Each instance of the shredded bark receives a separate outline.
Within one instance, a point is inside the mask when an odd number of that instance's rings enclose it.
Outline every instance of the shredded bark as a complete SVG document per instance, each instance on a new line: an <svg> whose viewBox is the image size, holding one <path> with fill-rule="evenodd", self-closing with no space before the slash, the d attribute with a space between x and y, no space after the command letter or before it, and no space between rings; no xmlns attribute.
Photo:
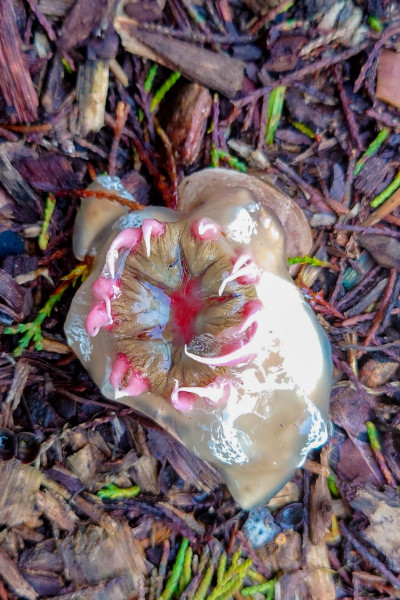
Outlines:
<svg viewBox="0 0 400 600"><path fill-rule="evenodd" d="M0 429L13 436L28 433L40 442L40 452L29 466L14 458L0 463L0 600L32 599L63 600L154 600L158 598L246 597L253 585L270 585L281 600L389 598L399 597L400 573L397 488L400 481L399 340L400 299L399 82L400 7L384 0L348 2L251 0L156 0L115 3L104 0L29 0L25 3L0 0ZM84 189L101 172L120 177L134 199L124 203L132 211L149 204L177 207L177 188L185 175L212 165L249 172L287 193L304 213L313 230L313 251L290 271L328 336L333 350L334 373L331 404L332 435L326 449L313 453L288 484L258 512L245 513L234 503L216 470L144 417L103 398L64 341L63 325L74 291L63 279L77 266L71 248L74 220L81 197L105 198ZM258 517L264 541L259 548L247 525ZM224 557L231 580L218 596ZM44 318L39 315L60 285L63 291ZM284 95L282 108L272 104L277 86ZM253 563L241 580L234 568L246 569L246 559ZM135 349L131 358L138 364L146 358ZM271 144L266 142L266 129L276 129Z"/></svg>

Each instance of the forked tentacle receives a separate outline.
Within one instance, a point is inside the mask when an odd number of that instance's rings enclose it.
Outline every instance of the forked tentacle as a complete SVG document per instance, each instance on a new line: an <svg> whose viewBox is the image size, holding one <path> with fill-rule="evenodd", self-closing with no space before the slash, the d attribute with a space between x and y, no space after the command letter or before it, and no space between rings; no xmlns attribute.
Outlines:
<svg viewBox="0 0 400 600"><path fill-rule="evenodd" d="M120 251L123 250L130 252L142 240L142 230L139 228L135 228L131 227L123 230L118 234L111 244L106 256L106 264L111 277L111 278L115 278L115 270Z"/></svg>
<svg viewBox="0 0 400 600"><path fill-rule="evenodd" d="M178 410L191 410L196 400L200 397L205 398L208 403L212 405L217 405L229 399L232 386L232 382L225 378L221 377L217 377L208 385L201 387L195 387L185 386L179 387L177 379L175 382L175 386L173 391L171 394L171 404Z"/></svg>
<svg viewBox="0 0 400 600"><path fill-rule="evenodd" d="M147 256L150 257L150 243L151 237L157 237L164 234L166 229L165 224L158 221L154 219L144 219L142 223L143 240L145 244Z"/></svg>
<svg viewBox="0 0 400 600"><path fill-rule="evenodd" d="M247 303L244 308L244 319L242 323L235 327L228 329L223 332L223 337L231 337L234 349L227 353L212 357L202 356L194 354L188 350L187 345L184 348L185 355L199 363L211 366L232 366L241 362L250 360L251 357L256 354L256 350L253 346L252 342L258 327L259 320L262 313L261 312L262 302L255 300ZM237 336L242 336L247 332L248 334L246 338Z"/></svg>
<svg viewBox="0 0 400 600"><path fill-rule="evenodd" d="M218 291L220 297L223 293L225 288L228 283L235 280L242 284L251 284L256 282L259 278L260 270L249 255L244 254L239 256L234 263L231 274L223 279Z"/></svg>
<svg viewBox="0 0 400 600"><path fill-rule="evenodd" d="M101 328L110 325L110 319L107 311L105 302L96 302L92 307L87 316L85 322L85 329L87 333L90 337L95 337L99 332Z"/></svg>

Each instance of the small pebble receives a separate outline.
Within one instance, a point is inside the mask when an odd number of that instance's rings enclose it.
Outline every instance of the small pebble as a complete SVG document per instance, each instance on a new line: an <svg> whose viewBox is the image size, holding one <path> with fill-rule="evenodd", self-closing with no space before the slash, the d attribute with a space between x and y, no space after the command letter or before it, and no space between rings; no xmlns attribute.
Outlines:
<svg viewBox="0 0 400 600"><path fill-rule="evenodd" d="M23 241L20 236L16 233L10 230L7 230L0 233L0 259L10 255L14 255L21 254L24 250L24 245Z"/></svg>
<svg viewBox="0 0 400 600"><path fill-rule="evenodd" d="M252 548L256 549L263 546L275 538L277 534L281 531L281 528L276 524L272 515L264 506L250 511L249 516L243 528L244 533Z"/></svg>

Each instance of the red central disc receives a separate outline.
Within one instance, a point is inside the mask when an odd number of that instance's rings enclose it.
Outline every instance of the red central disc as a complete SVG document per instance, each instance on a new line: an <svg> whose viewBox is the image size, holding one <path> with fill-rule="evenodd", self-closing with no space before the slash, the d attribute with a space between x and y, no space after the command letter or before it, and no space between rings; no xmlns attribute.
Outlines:
<svg viewBox="0 0 400 600"><path fill-rule="evenodd" d="M170 321L170 325L174 335L174 342L177 344L189 344L196 333L195 328L195 322L198 315L204 307L205 303L200 297L201 287L201 278L189 279L185 277L181 288L170 295L171 306Z"/></svg>

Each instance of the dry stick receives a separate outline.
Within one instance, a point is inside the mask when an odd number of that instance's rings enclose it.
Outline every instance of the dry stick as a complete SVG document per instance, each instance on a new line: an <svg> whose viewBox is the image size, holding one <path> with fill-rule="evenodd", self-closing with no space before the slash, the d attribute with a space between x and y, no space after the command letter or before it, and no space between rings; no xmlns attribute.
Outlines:
<svg viewBox="0 0 400 600"><path fill-rule="evenodd" d="M304 518L303 532L302 549L301 567L304 569L307 565L307 548L310 542L310 496L311 480L310 475L307 471L303 471L303 490L304 488L303 496Z"/></svg>
<svg viewBox="0 0 400 600"><path fill-rule="evenodd" d="M194 31L187 29L176 29L162 25L150 23L135 23L138 29L144 31L160 33L168 37L199 43L212 44L225 44L234 45L247 44L253 42L255 38L251 35L241 34L236 35L232 34L221 34L210 32L205 33Z"/></svg>
<svg viewBox="0 0 400 600"><path fill-rule="evenodd" d="M400 189L398 189L380 206L374 212L369 215L362 225L364 228L374 225L393 211L400 205ZM400 232L398 232L400 238Z"/></svg>
<svg viewBox="0 0 400 600"><path fill-rule="evenodd" d="M119 101L116 108L116 115L114 131L114 135L109 155L108 168L108 174L113 177L116 173L117 154L120 141L126 122L130 109L129 105Z"/></svg>
<svg viewBox="0 0 400 600"><path fill-rule="evenodd" d="M178 205L178 177L176 168L176 164L171 143L167 135L163 129L160 125L157 118L154 115L154 125L156 130L164 145L167 157L167 162L168 174L170 179L171 187L171 200L170 204L168 208L176 209Z"/></svg>
<svg viewBox="0 0 400 600"><path fill-rule="evenodd" d="M165 177L158 170L153 161L150 153L144 142L139 138L139 134L136 133L129 128L125 126L123 130L123 134L132 139L142 161L153 178L155 186L161 194L167 206L168 205L170 194L170 189ZM105 119L106 124L113 128L115 127L115 122L112 116L106 113ZM140 132L140 126L134 121L134 127L135 125ZM131 113L131 117L134 117L133 113Z"/></svg>
<svg viewBox="0 0 400 600"><path fill-rule="evenodd" d="M339 262L340 266L340 270L333 291L330 296L329 301L329 303L333 306L335 306L335 303L338 295L341 290L342 283L344 276L346 260L346 259L341 258Z"/></svg>
<svg viewBox="0 0 400 600"><path fill-rule="evenodd" d="M0 545L0 576L16 594L19 598L23 598L27 600L36 600L39 594L35 590L25 578L20 574L19 570L14 562L2 547Z"/></svg>
<svg viewBox="0 0 400 600"><path fill-rule="evenodd" d="M333 549L329 549L329 559L332 567L340 576L347 584L351 585L351 579L345 569L346 569L345 565L342 565Z"/></svg>
<svg viewBox="0 0 400 600"><path fill-rule="evenodd" d="M265 131L267 116L267 109L269 94L265 94L262 98L262 103L260 116L260 120L258 136L257 150L262 151L265 144Z"/></svg>
<svg viewBox="0 0 400 600"><path fill-rule="evenodd" d="M96 198L100 199L104 198L112 201L117 202L123 206L127 206L131 210L140 210L146 207L145 206L133 200L128 199L120 196L115 192L111 190L107 191L95 190L84 189L82 190L57 190L55 193L56 196L74 196L80 198Z"/></svg>
<svg viewBox="0 0 400 600"><path fill-rule="evenodd" d="M355 298L357 298L360 292L366 285L371 283L381 269L382 268L378 265L365 274L354 287L337 302L336 308L341 311L346 310L350 302Z"/></svg>
<svg viewBox="0 0 400 600"><path fill-rule="evenodd" d="M302 81L307 76L328 68L336 64L341 63L360 53L369 46L369 42L364 42L355 47L311 63L298 70L283 77L269 85L254 91L243 97L233 101L236 106L244 106L253 100L259 98L273 89L282 85L289 86L298 81Z"/></svg>
<svg viewBox="0 0 400 600"><path fill-rule="evenodd" d="M309 201L318 211L333 214L331 210L328 205L322 197L319 191L315 189L302 178L295 170L290 167L280 159L277 159L274 163L277 169L289 177L294 181L301 187L309 194Z"/></svg>
<svg viewBox="0 0 400 600"><path fill-rule="evenodd" d="M0 600L8 600L8 595L3 583L1 579L0 581Z"/></svg>
<svg viewBox="0 0 400 600"><path fill-rule="evenodd" d="M256 33L261 29L267 24L273 20L282 12L283 12L290 8L293 3L293 0L284 0L279 3L277 7L271 9L258 21L250 28L250 33L254 35Z"/></svg>
<svg viewBox="0 0 400 600"><path fill-rule="evenodd" d="M367 227L363 225L351 225L338 223L334 225L334 229L337 230L349 231L358 233L373 234L377 234L384 235L390 237L396 238L400 238L400 231L397 231L388 227Z"/></svg>
<svg viewBox="0 0 400 600"><path fill-rule="evenodd" d="M353 327L359 324L360 323L371 320L375 317L376 313L377 312L373 312L369 313L363 313L347 319L344 319L338 326L342 328L343 327Z"/></svg>
<svg viewBox="0 0 400 600"><path fill-rule="evenodd" d="M400 276L395 284L393 293L388 305L385 316L382 321L382 331L384 331L388 325L392 315L395 314L396 306L397 303L400 298L399 296L400 292ZM380 347L384 346L383 343ZM398 341L400 342L400 338Z"/></svg>
<svg viewBox="0 0 400 600"><path fill-rule="evenodd" d="M342 535L346 537L354 548L361 555L363 559L370 563L370 565L381 573L396 589L400 589L400 580L394 575L392 571L387 568L383 563L366 549L355 537L349 530L342 520L340 521L339 526Z"/></svg>
<svg viewBox="0 0 400 600"><path fill-rule="evenodd" d="M350 152L349 160L345 180L345 191L343 199L343 204L348 207L350 207L352 202L352 194L354 178L354 171L356 163L357 157L357 152L354 148Z"/></svg>
<svg viewBox="0 0 400 600"><path fill-rule="evenodd" d="M362 398L376 411L376 400L371 395L367 393L357 376L355 375L350 366L346 362L341 360L337 355L333 354L333 361L339 370L341 369L348 377L351 383L353 383L356 389L359 393Z"/></svg>
<svg viewBox="0 0 400 600"><path fill-rule="evenodd" d="M368 346L373 339L383 320L388 306L390 302L393 292L396 281L397 275L397 269L391 269L388 281L386 288L375 317L373 321L372 325L363 343L364 346ZM362 352L358 354L361 356ZM379 347L377 345L377 350Z"/></svg>
<svg viewBox="0 0 400 600"><path fill-rule="evenodd" d="M385 216L381 219L390 224L392 224L399 228L400 228L400 217L393 215L390 214Z"/></svg>
<svg viewBox="0 0 400 600"><path fill-rule="evenodd" d="M359 75L355 82L354 89L355 94L359 90L366 76L368 71L371 67L377 56L379 52L382 47L390 37L400 32L400 24L398 20L390 26L386 28L372 50L369 54L366 61L362 67Z"/></svg>
<svg viewBox="0 0 400 600"><path fill-rule="evenodd" d="M54 30L50 22L40 10L37 1L33 0L27 0L31 10L35 15L38 21L45 31L50 41L56 41L57 35Z"/></svg>
<svg viewBox="0 0 400 600"><path fill-rule="evenodd" d="M166 573L168 560L170 552L170 544L169 540L165 540L163 544L162 556L161 557L158 574L157 591L156 598L160 597Z"/></svg>
<svg viewBox="0 0 400 600"><path fill-rule="evenodd" d="M351 136L358 150L363 150L364 146L361 139L355 117L353 112L350 107L350 102L343 84L342 71L342 65L334 65L333 70L339 92L343 112L345 116Z"/></svg>
<svg viewBox="0 0 400 600"><path fill-rule="evenodd" d="M344 315L342 314L324 298L322 292L315 292L307 286L302 282L300 288L308 301L315 311L320 312L327 314L332 315L340 319L344 319Z"/></svg>
<svg viewBox="0 0 400 600"><path fill-rule="evenodd" d="M3 128L10 131L25 134L36 133L45 134L53 129L52 125L48 123L32 125L15 125L1 122L0 125Z"/></svg>
<svg viewBox="0 0 400 600"><path fill-rule="evenodd" d="M397 484L388 466L385 458L382 452L382 447L380 441L378 432L373 422L367 421L365 425L369 440L371 449L374 455L376 461L383 475L386 483L396 490Z"/></svg>
<svg viewBox="0 0 400 600"><path fill-rule="evenodd" d="M383 113L377 111L379 110L372 109L368 109L366 112L367 116L374 119L378 122L388 127L396 129L400 128L400 119L396 118L391 114L387 112Z"/></svg>

